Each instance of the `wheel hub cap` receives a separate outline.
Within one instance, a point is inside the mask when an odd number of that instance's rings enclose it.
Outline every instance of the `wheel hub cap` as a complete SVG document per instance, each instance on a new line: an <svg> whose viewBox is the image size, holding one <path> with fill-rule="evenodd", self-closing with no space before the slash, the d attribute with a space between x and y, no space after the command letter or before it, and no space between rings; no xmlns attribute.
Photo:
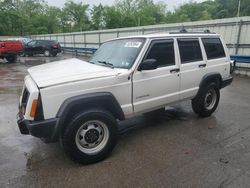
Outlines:
<svg viewBox="0 0 250 188"><path fill-rule="evenodd" d="M204 103L205 107L207 110L211 110L215 105L216 104L217 96L216 91L214 89L210 89L207 93L205 97L205 99Z"/></svg>
<svg viewBox="0 0 250 188"><path fill-rule="evenodd" d="M85 135L85 140L88 142L86 143L91 143L91 144L97 141L99 137L99 132L95 129L90 129L92 130L87 131Z"/></svg>
<svg viewBox="0 0 250 188"><path fill-rule="evenodd" d="M75 141L78 148L80 150L85 153L92 154L96 153L100 151L104 148L108 141L109 137L109 131L106 124L100 121L96 120L90 120L92 121L85 122L78 130L75 137Z"/></svg>
<svg viewBox="0 0 250 188"><path fill-rule="evenodd" d="M212 101L212 95L210 93L207 97L207 101L206 99L207 104L210 104Z"/></svg>

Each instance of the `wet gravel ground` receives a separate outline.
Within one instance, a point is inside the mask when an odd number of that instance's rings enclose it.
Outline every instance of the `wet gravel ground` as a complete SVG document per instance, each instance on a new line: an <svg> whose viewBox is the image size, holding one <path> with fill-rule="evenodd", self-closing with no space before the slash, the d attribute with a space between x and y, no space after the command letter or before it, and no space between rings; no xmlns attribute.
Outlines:
<svg viewBox="0 0 250 188"><path fill-rule="evenodd" d="M72 55L60 56L54 58L34 57L20 58L18 64L0 64L0 187L117 187L233 187L249 187L250 183L250 79L246 77L236 77L231 85L221 91L221 99L218 109L211 117L202 119L196 116L192 111L190 101L169 107L165 113L155 120L151 120L140 117L123 122L120 126L121 128L120 139L111 156L100 163L84 166L75 163L67 158L58 143L46 144L34 137L21 135L16 124L17 104L23 83L23 79L28 67L70 57Z"/></svg>

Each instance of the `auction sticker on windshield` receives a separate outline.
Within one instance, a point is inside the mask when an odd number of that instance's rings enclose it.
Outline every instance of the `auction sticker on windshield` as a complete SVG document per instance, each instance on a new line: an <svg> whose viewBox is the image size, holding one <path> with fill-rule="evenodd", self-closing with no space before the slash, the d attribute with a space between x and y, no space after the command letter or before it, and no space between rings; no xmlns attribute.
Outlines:
<svg viewBox="0 0 250 188"><path fill-rule="evenodd" d="M139 48L141 46L142 42L136 42L132 41L134 42L131 41L130 42L126 42L124 47L137 48Z"/></svg>

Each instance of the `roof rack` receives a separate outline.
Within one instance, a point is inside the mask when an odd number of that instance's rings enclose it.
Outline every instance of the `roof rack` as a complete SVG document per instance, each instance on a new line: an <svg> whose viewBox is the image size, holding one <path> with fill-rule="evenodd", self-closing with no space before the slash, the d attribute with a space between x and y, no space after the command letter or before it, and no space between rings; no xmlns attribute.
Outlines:
<svg viewBox="0 0 250 188"><path fill-rule="evenodd" d="M211 32L211 31L207 29L203 31L188 32L184 27L178 32L169 32L169 34L178 34L182 33L191 34L200 34L204 33L213 34L217 34L215 32Z"/></svg>

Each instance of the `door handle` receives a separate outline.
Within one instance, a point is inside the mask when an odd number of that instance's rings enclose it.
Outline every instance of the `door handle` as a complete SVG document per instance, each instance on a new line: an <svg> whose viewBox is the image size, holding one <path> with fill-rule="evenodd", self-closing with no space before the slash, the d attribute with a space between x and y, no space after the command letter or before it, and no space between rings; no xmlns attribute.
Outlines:
<svg viewBox="0 0 250 188"><path fill-rule="evenodd" d="M180 70L181 69L178 68L170 70L170 73L176 73L180 71Z"/></svg>
<svg viewBox="0 0 250 188"><path fill-rule="evenodd" d="M200 68L206 67L206 64L200 64L199 67Z"/></svg>

